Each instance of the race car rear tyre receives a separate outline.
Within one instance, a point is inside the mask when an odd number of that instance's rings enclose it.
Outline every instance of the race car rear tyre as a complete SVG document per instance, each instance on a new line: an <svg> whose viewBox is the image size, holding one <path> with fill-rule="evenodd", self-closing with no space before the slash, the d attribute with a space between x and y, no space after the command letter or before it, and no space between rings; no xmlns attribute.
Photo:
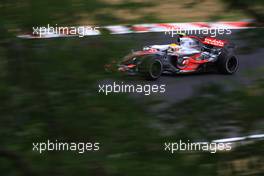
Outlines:
<svg viewBox="0 0 264 176"><path fill-rule="evenodd" d="M219 62L218 67L219 72L223 74L234 74L238 69L239 63L238 59L234 56L230 56L232 57L224 57L220 58Z"/></svg>
<svg viewBox="0 0 264 176"><path fill-rule="evenodd" d="M153 58L149 57L150 58L145 58L142 62L138 68L142 76L148 80L154 80L158 79L161 75L163 71L163 66L162 62L158 59Z"/></svg>

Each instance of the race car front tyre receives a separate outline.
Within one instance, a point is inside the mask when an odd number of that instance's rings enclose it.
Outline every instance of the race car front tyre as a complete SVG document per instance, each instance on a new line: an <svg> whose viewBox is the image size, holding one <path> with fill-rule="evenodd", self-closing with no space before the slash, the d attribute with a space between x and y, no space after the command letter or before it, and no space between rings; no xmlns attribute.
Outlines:
<svg viewBox="0 0 264 176"><path fill-rule="evenodd" d="M218 59L220 59L218 63L218 69L220 73L225 74L234 74L238 69L239 63L238 59L234 56L230 56L232 57L223 57Z"/></svg>
<svg viewBox="0 0 264 176"><path fill-rule="evenodd" d="M149 57L151 58L145 58L142 62L138 68L142 76L148 80L154 80L158 79L161 75L163 70L163 65L161 61L157 58L153 58Z"/></svg>

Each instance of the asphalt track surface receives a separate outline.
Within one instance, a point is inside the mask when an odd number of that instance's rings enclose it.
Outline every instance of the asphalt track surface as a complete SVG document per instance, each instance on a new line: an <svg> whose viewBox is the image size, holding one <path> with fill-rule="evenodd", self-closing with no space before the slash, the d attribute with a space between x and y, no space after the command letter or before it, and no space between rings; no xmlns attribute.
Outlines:
<svg viewBox="0 0 264 176"><path fill-rule="evenodd" d="M251 51L246 54L242 54L239 50L244 46L251 45L244 38L240 30L232 30L232 35L224 36L219 36L219 38L227 39L235 43L237 48L238 52L236 54L239 60L239 70L233 75L225 75L217 73L204 73L198 74L176 75L164 75L156 81L150 81L140 80L136 78L126 82L130 84L132 83L141 84L158 84L156 85L165 84L166 86L166 92L163 94L158 94L153 96L147 96L139 94L135 94L135 99L141 102L150 100L160 100L164 103L159 103L158 105L150 106L148 110L153 113L156 114L171 106L172 104L181 102L182 101L200 93L206 87L213 84L217 86L221 86L224 90L229 91L239 88L240 89L251 84L255 80L259 79L264 78L264 50L263 46L260 46ZM157 44L166 44L175 42L175 38L173 38L163 33L145 33L140 34L119 35L120 40L137 40L140 44L139 48L134 49L141 49L143 46ZM229 126L229 133L226 139L232 141L232 137L241 135L239 132L240 126ZM262 140L264 133L259 129L251 130L252 134L257 134L261 135ZM228 129L224 126L220 128ZM259 123L263 123L263 121L259 121ZM254 29L246 29L249 30L256 30Z"/></svg>
<svg viewBox="0 0 264 176"><path fill-rule="evenodd" d="M202 88L212 84L221 86L227 90L231 90L239 86L248 85L254 80L264 77L261 71L257 72L254 76L247 74L250 72L254 72L264 67L264 50L263 46L259 46L259 48L255 48L255 50L247 54L243 54L237 53L240 62L239 65L239 70L233 75L224 75L216 73L189 74L185 75L164 75L156 81L148 81L140 80L135 77L135 80L127 83L132 84L130 83L143 84L166 84L166 92L163 94L153 96L170 104L171 103L175 103L190 97L195 94L202 90ZM133 40L138 42L139 44L138 48L132 48L136 50L140 49L144 46L148 45L159 44L166 44L175 42L176 39L170 36L163 33L143 33L139 34L134 34L116 35L121 42L127 40ZM219 36L221 38L227 39L235 43L238 49L246 45L251 45L243 40L243 36L240 35L241 30L232 30L232 34ZM141 97L143 95L136 95L137 97ZM256 30L254 29L246 29L249 30Z"/></svg>

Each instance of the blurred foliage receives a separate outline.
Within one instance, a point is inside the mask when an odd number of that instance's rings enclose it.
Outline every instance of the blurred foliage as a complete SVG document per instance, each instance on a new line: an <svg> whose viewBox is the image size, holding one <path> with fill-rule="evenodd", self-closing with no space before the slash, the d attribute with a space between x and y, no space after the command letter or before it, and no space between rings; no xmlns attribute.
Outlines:
<svg viewBox="0 0 264 176"><path fill-rule="evenodd" d="M228 156L219 154L215 155L207 153L177 153L173 155L163 152L163 143L167 141L174 141L180 138L196 141L200 138L204 140L219 138L228 135L226 127L232 127L239 130L238 135L249 134L255 127L261 130L262 125L258 121L262 116L263 81L258 81L255 86L229 93L224 93L220 87L205 87L198 93L201 97L195 97L175 105L161 112L154 114L146 112L147 105L140 103L125 95L112 95L106 96L97 94L97 81L116 78L104 73L103 66L110 58L117 58L122 56L131 49L139 44L135 41L129 41L125 38L114 36L105 36L101 41L97 38L81 39L24 40L14 39L16 44L1 48L1 70L0 95L1 101L0 122L1 126L0 131L1 140L0 151L1 160L0 171L6 175L17 175L23 173L27 175L121 175L159 175L165 174L190 175L215 175L225 158L234 160ZM98 141L102 144L100 152L86 153L82 155L71 152L48 152L41 154L32 151L32 142L46 141L47 139L69 141ZM243 152L245 158L252 155L254 147L249 151L234 152L233 157Z"/></svg>
<svg viewBox="0 0 264 176"><path fill-rule="evenodd" d="M98 176L111 175L144 175L148 176L173 175L212 175L217 173L218 162L222 163L225 159L235 155L226 156L222 155L212 155L208 153L177 153L172 156L163 152L163 142L184 137L194 140L198 137L203 137L209 140L214 137L221 137L222 133L213 133L212 127L221 126L221 118L234 118L234 127L240 127L241 134L247 134L262 116L261 107L263 103L263 86L262 82L256 83L256 88L248 88L230 93L224 93L220 90L213 93L210 89L202 91L215 95L187 100L181 104L177 104L163 112L152 114L146 111L147 106L126 95L113 95L105 96L97 94L97 85L100 80L107 80L116 78L104 72L103 65L111 59L116 59L126 54L131 48L135 48L139 43L133 40L132 36L128 39L121 36L104 36L85 38L50 39L44 40L23 40L15 38L18 29L31 29L31 26L52 24L71 25L75 24L81 13L92 12L104 7L117 8L130 8L135 9L153 5L153 4L125 2L121 4L110 6L102 1L68 0L60 1L48 0L44 1L28 0L2 0L0 6L0 112L0 173L5 176L24 175L94 175ZM46 141L47 139L69 141L97 141L102 144L100 152L88 153L81 155L71 152L52 152L41 154L32 152L32 142ZM100 15L95 17L97 24L104 24L119 19L113 19L110 14L106 17ZM254 152L257 147L253 147L234 154L242 153L246 157ZM181 130L175 132L174 125L182 124ZM145 20L157 20L155 16L146 16ZM159 119L161 115L170 116L171 119ZM160 125L165 125L167 130L156 128ZM212 107L215 111L210 111L208 107ZM248 123L243 123L244 119Z"/></svg>
<svg viewBox="0 0 264 176"><path fill-rule="evenodd" d="M105 14L96 13L96 12L106 8L115 9L127 9L131 10L135 9L144 9L145 6L151 7L153 4L149 2L148 3L140 2L135 2L125 1L121 3L117 4L111 4L101 1L97 0L93 1L81 0L65 0L61 1L47 0L43 1L29 0L20 1L10 0L2 0L0 5L1 10L0 12L1 16L0 18L3 24L8 25L8 29L14 29L19 28L26 29L30 29L34 26L45 26L48 24L55 26L57 23L61 26L66 25L64 26L78 25L78 21L81 19L83 14L86 14L92 16L92 19L96 21L96 24L101 25L114 23L127 22L123 20L118 18L113 16L109 13Z"/></svg>
<svg viewBox="0 0 264 176"><path fill-rule="evenodd" d="M264 1L262 0L250 0L252 1L244 0L222 0L226 5L228 10L231 9L236 9L241 10L250 16L258 22L262 23L263 26L264 14Z"/></svg>

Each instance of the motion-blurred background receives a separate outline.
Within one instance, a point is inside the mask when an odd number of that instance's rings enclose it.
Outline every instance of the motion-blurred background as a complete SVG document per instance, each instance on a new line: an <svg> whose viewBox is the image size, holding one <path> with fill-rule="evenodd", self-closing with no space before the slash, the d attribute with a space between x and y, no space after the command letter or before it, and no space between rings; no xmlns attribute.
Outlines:
<svg viewBox="0 0 264 176"><path fill-rule="evenodd" d="M172 155L163 151L163 142L188 139L194 142L264 133L263 109L264 99L264 86L263 79L264 67L263 30L264 8L262 0L166 0L162 1L154 0L57 0L1 0L0 6L0 176L32 175L60 176L80 175L103 176L126 176L207 175L264 175L263 141L246 141L247 145L241 145L230 152L213 154L205 152L180 152ZM179 22L244 20L245 19L254 20L254 26L260 27L255 29L236 31L230 36L224 36L238 44L238 54L241 61L240 71L234 76L213 75L208 74L161 78L156 84L167 84L167 93L163 96L151 96L120 94L103 95L98 93L98 84L102 81L124 81L133 82L135 80L104 72L104 64L121 57L134 48L139 48L147 44L167 43L174 40L158 33L121 35L112 35L106 34L99 36L29 40L16 38L16 35L24 31L31 31L33 26L59 25L63 26L84 25L92 25L99 26L117 24L127 24L165 22ZM32 151L32 142L46 141L47 139L69 141L99 141L101 145L100 152L79 154L72 152L48 152L41 154ZM137 79L137 83L145 84L150 83Z"/></svg>

